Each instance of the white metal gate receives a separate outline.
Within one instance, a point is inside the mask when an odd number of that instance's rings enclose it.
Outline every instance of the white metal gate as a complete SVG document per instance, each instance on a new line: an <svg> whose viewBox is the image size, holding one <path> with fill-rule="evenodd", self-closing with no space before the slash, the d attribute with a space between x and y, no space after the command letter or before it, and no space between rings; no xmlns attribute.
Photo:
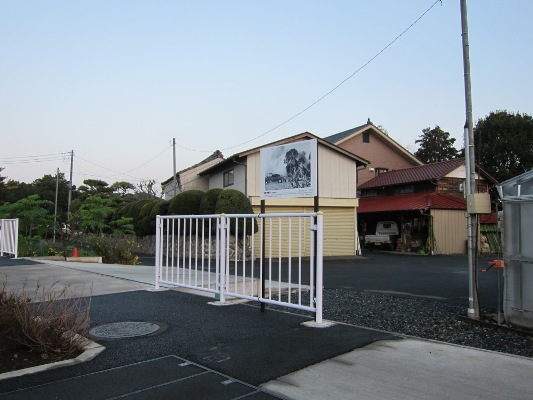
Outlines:
<svg viewBox="0 0 533 400"><path fill-rule="evenodd" d="M18 253L18 219L0 219L0 256L4 256L4 253L11 254L17 259Z"/></svg>
<svg viewBox="0 0 533 400"><path fill-rule="evenodd" d="M236 214L171 216L157 216L156 234L155 286L158 290L161 284L211 292L224 303L228 297L240 298L315 312L315 322L322 323L323 249L323 215L319 213Z"/></svg>

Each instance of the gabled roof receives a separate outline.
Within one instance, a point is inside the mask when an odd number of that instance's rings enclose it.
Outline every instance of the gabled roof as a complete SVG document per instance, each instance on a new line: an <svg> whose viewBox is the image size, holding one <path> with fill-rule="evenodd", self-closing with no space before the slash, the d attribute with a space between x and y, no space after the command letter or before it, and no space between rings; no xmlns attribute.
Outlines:
<svg viewBox="0 0 533 400"><path fill-rule="evenodd" d="M382 173L370 180L360 185L357 189L368 189L378 187L402 185L411 183L431 181L442 179L445 176L465 163L465 158L457 158L451 160L429 164L403 169L390 171Z"/></svg>
<svg viewBox="0 0 533 400"><path fill-rule="evenodd" d="M352 135L352 134L356 134L363 131L364 129L374 125L372 123L369 123L362 125L342 132L326 137L323 139L331 143L335 144Z"/></svg>
<svg viewBox="0 0 533 400"><path fill-rule="evenodd" d="M181 170L176 173L177 178L180 174L192 169L197 168L197 167L207 163L218 158L219 158L224 161L223 153L218 150L214 151L210 156L205 159L194 165ZM161 185L165 185L170 182L173 181L174 177L172 177L168 179L161 183Z"/></svg>
<svg viewBox="0 0 533 400"><path fill-rule="evenodd" d="M318 143L323 145L355 161L357 166L367 166L370 162L325 140L316 136L309 132L304 132L299 134L267 144L237 153L223 161L201 172L199 175L206 175L217 169L225 167L244 158L249 155L258 152L263 148L280 145L288 143L311 139L316 139Z"/></svg>
<svg viewBox="0 0 533 400"><path fill-rule="evenodd" d="M393 149L405 156L415 163L420 165L423 163L419 160L411 153L387 134L382 131L377 127L368 119L366 124L323 138L329 142L338 145L347 140L351 138L361 134L365 131L370 129L371 130Z"/></svg>
<svg viewBox="0 0 533 400"><path fill-rule="evenodd" d="M435 209L451 209L466 210L466 202L464 198L457 197L452 195L436 193L415 193L384 197L360 198L357 213L387 212L392 211L424 210Z"/></svg>

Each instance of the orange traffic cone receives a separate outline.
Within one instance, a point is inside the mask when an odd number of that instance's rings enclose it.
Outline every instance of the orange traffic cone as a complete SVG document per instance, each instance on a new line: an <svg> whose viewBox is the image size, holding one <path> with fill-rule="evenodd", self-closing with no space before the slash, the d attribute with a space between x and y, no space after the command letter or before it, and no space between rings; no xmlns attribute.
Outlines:
<svg viewBox="0 0 533 400"><path fill-rule="evenodd" d="M74 247L73 253L73 257L78 257L78 251L77 247Z"/></svg>

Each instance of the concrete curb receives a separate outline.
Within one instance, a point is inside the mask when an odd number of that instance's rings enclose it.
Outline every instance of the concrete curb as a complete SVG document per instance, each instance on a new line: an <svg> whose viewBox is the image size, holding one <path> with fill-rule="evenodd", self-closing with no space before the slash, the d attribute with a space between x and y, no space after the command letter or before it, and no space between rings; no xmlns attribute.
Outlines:
<svg viewBox="0 0 533 400"><path fill-rule="evenodd" d="M104 351L106 347L90 340L87 340L87 344L84 352L75 358L42 365L13 371L0 374L0 381L7 379L40 372L62 367L67 366L71 366L92 360L103 351Z"/></svg>
<svg viewBox="0 0 533 400"><path fill-rule="evenodd" d="M102 257L98 256L76 257L51 256L50 256L43 256L39 257L22 257L30 260L40 261L38 260L45 261L63 261L70 262L91 263L95 263L102 264Z"/></svg>

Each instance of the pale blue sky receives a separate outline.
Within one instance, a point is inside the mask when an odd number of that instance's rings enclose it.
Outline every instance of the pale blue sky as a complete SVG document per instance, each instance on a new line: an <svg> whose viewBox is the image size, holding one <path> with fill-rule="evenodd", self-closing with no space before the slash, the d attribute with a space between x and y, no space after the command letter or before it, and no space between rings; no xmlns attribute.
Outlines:
<svg viewBox="0 0 533 400"><path fill-rule="evenodd" d="M324 137L365 123L368 118L387 129L391 137L414 152L421 129L439 125L457 139L457 147L461 147L465 112L459 0L445 0L435 6L399 40L330 95L288 123L259 138L253 140L306 108L366 63L425 12L435 0L313 1L294 0L252 1L131 1L48 1L0 0L0 167L7 178L28 182L54 172L58 168L68 176L69 158L55 155L75 150L74 184L93 177L110 183L119 180L155 179L158 183L172 176L172 137L177 138L177 170L196 163L219 148L225 156L306 131ZM468 0L474 120L500 109L533 114L533 28L533 0Z"/></svg>

